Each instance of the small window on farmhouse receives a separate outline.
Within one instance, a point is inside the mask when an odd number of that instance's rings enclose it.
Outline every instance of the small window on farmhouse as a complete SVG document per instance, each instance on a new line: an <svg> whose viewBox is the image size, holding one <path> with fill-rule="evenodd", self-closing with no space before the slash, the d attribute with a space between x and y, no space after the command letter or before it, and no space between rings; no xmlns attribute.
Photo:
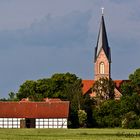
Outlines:
<svg viewBox="0 0 140 140"><path fill-rule="evenodd" d="M99 66L99 68L100 74L104 74L104 63L102 61Z"/></svg>

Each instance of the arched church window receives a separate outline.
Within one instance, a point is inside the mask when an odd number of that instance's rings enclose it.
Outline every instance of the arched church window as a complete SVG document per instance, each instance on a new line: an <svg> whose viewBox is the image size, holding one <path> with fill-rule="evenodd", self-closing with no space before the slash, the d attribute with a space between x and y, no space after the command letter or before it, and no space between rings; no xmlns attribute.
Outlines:
<svg viewBox="0 0 140 140"><path fill-rule="evenodd" d="M104 74L104 64L105 63L101 62L99 68L100 74Z"/></svg>

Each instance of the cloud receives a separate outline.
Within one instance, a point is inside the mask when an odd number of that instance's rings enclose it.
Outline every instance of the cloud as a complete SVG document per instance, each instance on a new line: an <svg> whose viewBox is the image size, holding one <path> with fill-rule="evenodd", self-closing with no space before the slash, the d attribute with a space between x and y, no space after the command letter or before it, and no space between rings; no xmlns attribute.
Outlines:
<svg viewBox="0 0 140 140"><path fill-rule="evenodd" d="M131 2L131 0L108 0L111 2L120 4L125 3Z"/></svg>
<svg viewBox="0 0 140 140"><path fill-rule="evenodd" d="M60 72L69 72L77 74L80 77L84 79L93 79L94 70L93 69L93 50L96 45L99 28L101 14L100 9L103 5L105 8L105 19L109 43L112 53L112 79L126 79L130 73L134 71L135 68L139 67L139 59L140 45L139 38L140 34L139 30L140 20L139 16L140 12L139 8L140 0L134 0L123 1L117 0L79 0L41 0L16 0L12 1L6 0L2 4L0 0L0 15L1 19L0 26L0 62L1 66L0 77L0 92L4 97L12 90L16 91L21 83L28 79L37 79L51 76L53 73Z"/></svg>
<svg viewBox="0 0 140 140"><path fill-rule="evenodd" d="M67 15L60 17L53 17L49 14L44 18L40 21L37 21L31 24L30 28L16 30L0 31L0 42L2 45L3 46L10 46L8 47L17 46L45 46L50 47L54 46L63 47L71 46L72 47L78 44L83 45L81 44L85 44L85 42L88 36L88 24L91 17L91 12L89 11L84 13L78 12L73 12Z"/></svg>
<svg viewBox="0 0 140 140"><path fill-rule="evenodd" d="M53 73L64 72L69 72L74 73L81 77L79 73L83 73L83 75L88 75L83 71L91 68L87 66L86 60L92 58L92 54L89 50L90 46L87 40L88 38L89 26L88 24L91 17L90 11L87 12L73 12L61 17L55 17L48 15L41 20L33 23L29 28L14 30L0 31L0 59L1 69L0 78L1 76L0 83L0 92L2 97L7 95L11 91L17 91L19 87L25 80L30 79L38 79L51 76ZM88 62L92 64L92 60ZM92 71L87 74L90 75Z"/></svg>

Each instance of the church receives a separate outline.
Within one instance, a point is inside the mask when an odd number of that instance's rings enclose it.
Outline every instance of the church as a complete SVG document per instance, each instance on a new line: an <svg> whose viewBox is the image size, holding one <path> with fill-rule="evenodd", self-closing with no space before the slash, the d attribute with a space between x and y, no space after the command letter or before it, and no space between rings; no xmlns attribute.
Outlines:
<svg viewBox="0 0 140 140"><path fill-rule="evenodd" d="M43 102L33 102L28 100L28 98L26 99L22 99L21 101L17 102L0 102L0 109L1 107L0 116L0 128L67 128L68 123L69 109L69 101L62 101L59 99L50 99L46 98ZM94 61L93 59L94 67L94 79L88 80L82 80L83 88L83 95L89 94L93 97L96 97L96 92L95 94L92 90L93 84L94 86L95 81L103 77L111 78L111 50L109 46L106 30L104 18L104 16L102 12L100 27L97 42L97 44L95 48ZM121 84L125 81L123 80L114 80L115 86L114 93L115 91L115 100L119 99L122 95L120 89ZM32 112L31 110L32 107Z"/></svg>
<svg viewBox="0 0 140 140"><path fill-rule="evenodd" d="M111 78L111 50L109 46L107 35L105 24L103 10L102 13L100 27L97 42L97 44L94 51L95 52L94 57L93 64L94 62L94 79L82 80L83 88L83 94L89 94L93 97L96 97L96 94L92 91L92 87L94 84L96 80L98 80L103 77ZM125 81L123 80L113 80L115 84L115 88L114 91L115 95L115 99L120 99L121 95L122 95L120 89L121 84Z"/></svg>

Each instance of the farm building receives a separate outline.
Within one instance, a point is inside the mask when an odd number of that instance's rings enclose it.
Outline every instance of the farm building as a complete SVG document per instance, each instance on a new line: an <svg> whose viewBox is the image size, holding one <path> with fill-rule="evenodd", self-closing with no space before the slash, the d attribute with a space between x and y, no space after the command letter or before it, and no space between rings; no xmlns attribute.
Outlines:
<svg viewBox="0 0 140 140"><path fill-rule="evenodd" d="M18 102L0 102L0 128L67 128L68 115L69 111L69 101L62 101L59 99L46 99L42 102L34 102L28 100L28 99L24 99Z"/></svg>

